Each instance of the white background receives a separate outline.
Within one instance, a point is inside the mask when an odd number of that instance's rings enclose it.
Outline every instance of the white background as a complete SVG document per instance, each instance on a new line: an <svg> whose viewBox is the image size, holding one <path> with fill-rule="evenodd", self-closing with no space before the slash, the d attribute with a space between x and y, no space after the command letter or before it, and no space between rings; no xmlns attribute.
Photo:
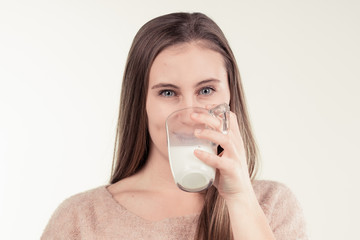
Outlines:
<svg viewBox="0 0 360 240"><path fill-rule="evenodd" d="M283 182L293 190L303 207L311 239L337 240L342 239L359 239L359 174L360 72L360 6L359 1L343 0L296 0L199 1L185 0L172 3L168 1L105 1L95 0L73 1L67 0L47 1L31 0L9 1L1 0L0 5L0 239L38 239L55 208L66 198L72 195L107 183L110 173L122 74L128 50L135 33L147 21L157 16L174 11L200 11L213 18L224 31L237 58L249 106L249 110L262 158L260 177Z"/></svg>

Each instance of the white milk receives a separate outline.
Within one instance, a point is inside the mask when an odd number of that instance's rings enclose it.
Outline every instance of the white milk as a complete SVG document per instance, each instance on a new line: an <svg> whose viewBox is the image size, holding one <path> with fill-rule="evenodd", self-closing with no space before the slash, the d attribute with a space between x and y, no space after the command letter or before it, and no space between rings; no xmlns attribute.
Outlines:
<svg viewBox="0 0 360 240"><path fill-rule="evenodd" d="M194 152L195 149L200 149L207 152L215 153L213 149L209 146L201 146L197 145L195 146L175 146L170 147L169 158L172 171L175 180L179 187L187 191L200 191L208 187L215 179L215 169L207 165L197 158L195 157Z"/></svg>

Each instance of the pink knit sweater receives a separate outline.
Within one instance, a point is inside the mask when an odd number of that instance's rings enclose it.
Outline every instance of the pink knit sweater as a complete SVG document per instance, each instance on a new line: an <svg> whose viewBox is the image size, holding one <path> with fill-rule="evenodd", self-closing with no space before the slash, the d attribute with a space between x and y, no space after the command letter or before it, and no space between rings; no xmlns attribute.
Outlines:
<svg viewBox="0 0 360 240"><path fill-rule="evenodd" d="M129 211L117 202L115 200L105 186L104 186L82 193L76 195L64 201L57 209L53 215L44 231L41 239L84 239L88 240L97 239L119 239L134 240L142 239L171 240L194 239L197 223L198 215L193 215L166 219L153 222L142 218ZM277 240L303 240L307 239L304 220L301 209L296 199L290 190L282 184L270 181L253 181L253 187L259 202L268 220Z"/></svg>

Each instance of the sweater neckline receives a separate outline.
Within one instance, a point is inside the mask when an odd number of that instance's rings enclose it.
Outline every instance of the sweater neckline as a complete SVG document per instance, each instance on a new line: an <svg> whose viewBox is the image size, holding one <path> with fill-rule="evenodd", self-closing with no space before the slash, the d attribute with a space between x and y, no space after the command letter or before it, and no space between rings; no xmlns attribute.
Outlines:
<svg viewBox="0 0 360 240"><path fill-rule="evenodd" d="M194 221L201 215L196 213L194 214L186 215L182 216L165 218L158 220L152 220L146 219L140 216L129 210L116 200L107 188L110 185L106 185L100 188L103 190L104 194L109 201L109 204L112 204L115 208L116 209L123 214L125 213L130 217L131 217L148 224L160 224L162 223L175 222Z"/></svg>

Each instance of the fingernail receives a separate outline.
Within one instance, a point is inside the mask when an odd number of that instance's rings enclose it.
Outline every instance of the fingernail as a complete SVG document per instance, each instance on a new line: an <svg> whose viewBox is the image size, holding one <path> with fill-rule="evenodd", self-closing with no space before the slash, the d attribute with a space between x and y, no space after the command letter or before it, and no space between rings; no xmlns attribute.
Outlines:
<svg viewBox="0 0 360 240"><path fill-rule="evenodd" d="M199 114L197 113L192 113L192 115L194 118L198 118L199 116Z"/></svg>
<svg viewBox="0 0 360 240"><path fill-rule="evenodd" d="M194 133L196 134L194 135L197 135L201 133L201 129L195 129Z"/></svg>
<svg viewBox="0 0 360 240"><path fill-rule="evenodd" d="M211 105L206 105L205 109L206 108L208 110L209 110L215 105L213 104Z"/></svg>

